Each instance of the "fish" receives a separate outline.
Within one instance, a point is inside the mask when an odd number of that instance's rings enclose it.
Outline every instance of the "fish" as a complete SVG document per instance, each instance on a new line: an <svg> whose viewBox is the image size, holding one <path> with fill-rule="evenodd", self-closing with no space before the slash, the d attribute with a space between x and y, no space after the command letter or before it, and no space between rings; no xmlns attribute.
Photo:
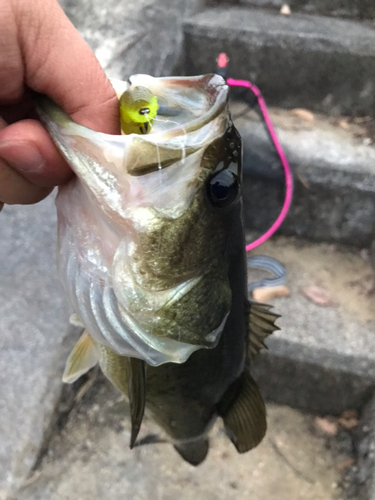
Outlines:
<svg viewBox="0 0 375 500"><path fill-rule="evenodd" d="M38 98L39 115L57 146L76 174L76 178L60 188L56 201L58 217L58 268L69 300L85 329L68 359L63 380L70 384L98 363L105 376L129 399L131 420L130 448L142 442L138 437L145 411L155 420L183 459L196 467L205 459L209 449L209 432L216 418L222 418L226 432L240 454L260 444L266 432L266 409L256 383L250 373L251 360L263 348L266 337L279 328L274 324L278 317L268 305L248 300L247 277L241 190L242 172L242 142L228 112L228 87L220 76L211 74L196 77L156 78L145 75L131 76L131 83L114 80L112 84L120 100L131 85L146 88L168 112L155 113L152 129L146 134L132 133L116 136L95 132L75 123L54 103L44 96Z"/></svg>

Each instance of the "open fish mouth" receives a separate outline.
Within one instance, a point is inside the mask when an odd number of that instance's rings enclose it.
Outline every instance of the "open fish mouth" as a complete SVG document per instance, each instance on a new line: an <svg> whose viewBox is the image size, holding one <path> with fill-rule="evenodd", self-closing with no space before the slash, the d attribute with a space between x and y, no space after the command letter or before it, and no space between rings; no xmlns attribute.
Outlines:
<svg viewBox="0 0 375 500"><path fill-rule="evenodd" d="M239 141L229 117L227 107L227 88L223 79L216 75L187 78L154 78L144 75L131 76L131 84L147 87L158 99L160 113L156 116L151 132L144 136L134 134L114 136L96 132L75 123L55 104L43 97L39 101L39 112L53 139L77 175L75 179L60 189L56 201L58 213L59 241L58 257L60 274L72 306L93 338L121 355L141 358L153 366L168 362L183 363L196 349L216 347L232 306L226 254L231 225L235 216L230 208L239 203L238 197L232 197L230 205L221 211L211 205L207 195L207 182L215 173L228 170L233 178L240 177L240 160L227 159L227 146ZM129 82L113 81L113 85L119 97L129 86Z"/></svg>

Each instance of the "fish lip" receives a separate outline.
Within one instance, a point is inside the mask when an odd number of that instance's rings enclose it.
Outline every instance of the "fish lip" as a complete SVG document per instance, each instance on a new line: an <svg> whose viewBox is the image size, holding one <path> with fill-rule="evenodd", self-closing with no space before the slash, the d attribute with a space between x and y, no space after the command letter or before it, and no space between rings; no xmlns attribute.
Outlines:
<svg viewBox="0 0 375 500"><path fill-rule="evenodd" d="M201 84L216 90L216 95L211 95L213 105L209 107L207 111L203 113L196 119L191 121L186 124L171 129L166 132L159 132L144 136L137 136L141 139L152 142L156 141L163 142L179 135L185 135L195 131L210 122L222 112L227 103L228 87L224 79L216 73L189 77L162 77L156 78L149 75L141 74L133 75L130 81L123 81L115 79L110 79L112 85L118 97L118 98L133 85L145 86L154 94L159 97L161 86L170 87L188 87L192 88ZM134 134L129 134L129 137Z"/></svg>
<svg viewBox="0 0 375 500"><path fill-rule="evenodd" d="M150 90L154 89L154 93L164 83L170 82L171 86L183 86L192 87L199 82L205 83L209 86L218 90L216 96L212 96L213 104L197 118L184 125L173 128L165 132L159 132L149 135L139 136L135 134L108 134L104 132L99 132L77 123L56 104L44 95L40 94L35 97L37 111L43 121L46 122L46 116L61 125L70 123L74 125L76 132L81 131L85 135L89 132L101 140L110 139L117 139L125 143L130 141L135 136L139 139L146 142L163 142L179 135L185 135L198 129L218 116L223 110L227 104L228 87L223 78L215 73L206 75L202 75L191 77L161 77L157 78L142 74L134 75L132 78L137 80L138 84L148 85ZM129 82L116 79L109 79L118 97L132 85Z"/></svg>
<svg viewBox="0 0 375 500"><path fill-rule="evenodd" d="M94 145L103 151L107 148L116 147L121 157L126 156L126 172L134 176L146 174L168 166L202 149L218 137L224 132L227 114L223 112L227 105L228 87L220 75L210 74L191 77L169 78L156 78L146 75L135 75L132 79L132 84L147 86L158 97L162 90L167 93L169 88L178 88L196 89L197 94L200 98L201 107L196 109L200 112L199 117L184 122L173 128L163 131L156 131L156 124L150 134L144 135L131 134L127 135L114 135L96 131L74 122L60 107L45 96L39 95L36 99L36 106L38 114L54 139L57 137L56 126L62 130L64 137L63 141L57 141L59 148L78 176L84 178L80 166L72 162L65 150L70 147L69 143L76 137L88 140ZM118 97L129 87L129 83L118 80L110 80ZM206 130L206 136L197 137L196 133L216 120L220 120L209 134ZM140 147L144 153L139 155Z"/></svg>

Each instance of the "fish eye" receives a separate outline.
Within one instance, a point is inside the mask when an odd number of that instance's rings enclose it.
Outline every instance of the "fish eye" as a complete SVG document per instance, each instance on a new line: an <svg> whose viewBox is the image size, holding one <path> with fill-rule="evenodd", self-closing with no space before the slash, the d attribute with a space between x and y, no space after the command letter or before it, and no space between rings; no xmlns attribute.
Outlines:
<svg viewBox="0 0 375 500"><path fill-rule="evenodd" d="M228 207L236 200L239 192L239 183L236 175L227 169L215 174L207 180L207 191L209 199L214 206L219 208Z"/></svg>
<svg viewBox="0 0 375 500"><path fill-rule="evenodd" d="M146 107L145 108L141 108L139 111L139 114L144 115L148 114L150 113L150 109Z"/></svg>

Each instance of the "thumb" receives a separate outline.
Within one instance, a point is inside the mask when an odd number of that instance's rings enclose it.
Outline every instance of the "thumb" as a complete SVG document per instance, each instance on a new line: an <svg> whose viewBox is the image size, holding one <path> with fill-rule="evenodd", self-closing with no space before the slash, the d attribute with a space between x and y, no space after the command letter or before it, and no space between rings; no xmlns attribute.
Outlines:
<svg viewBox="0 0 375 500"><path fill-rule="evenodd" d="M19 17L19 38L25 66L25 81L27 86L38 92L46 94L62 107L76 122L98 131L115 134L119 132L118 101L114 90L94 54L64 13L58 3L54 0L34 0L31 8L28 0L15 1L17 8L16 13Z"/></svg>

